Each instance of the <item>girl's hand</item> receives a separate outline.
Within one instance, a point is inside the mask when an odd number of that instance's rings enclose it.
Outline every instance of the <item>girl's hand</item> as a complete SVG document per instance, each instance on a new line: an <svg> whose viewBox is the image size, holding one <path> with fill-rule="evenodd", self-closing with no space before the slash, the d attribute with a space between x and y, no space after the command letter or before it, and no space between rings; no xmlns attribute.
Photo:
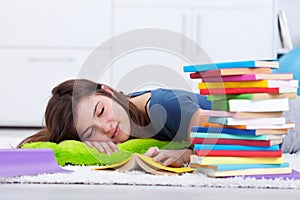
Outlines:
<svg viewBox="0 0 300 200"><path fill-rule="evenodd" d="M148 149L148 150L145 154L145 155L150 157L156 162L161 162L164 166L181 167L184 165L182 164L188 163L190 160L190 155L194 152L190 149L174 150L160 150L156 147L152 147Z"/></svg>
<svg viewBox="0 0 300 200"><path fill-rule="evenodd" d="M85 141L84 143L89 147L95 147L98 151L102 153L106 153L107 155L111 155L112 152L118 152L118 148L117 148L116 144L110 141L105 142L89 141Z"/></svg>

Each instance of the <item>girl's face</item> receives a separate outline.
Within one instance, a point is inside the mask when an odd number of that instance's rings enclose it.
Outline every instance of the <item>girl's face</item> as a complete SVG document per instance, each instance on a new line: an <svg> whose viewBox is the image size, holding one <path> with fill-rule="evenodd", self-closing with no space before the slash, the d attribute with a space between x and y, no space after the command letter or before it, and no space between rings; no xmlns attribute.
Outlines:
<svg viewBox="0 0 300 200"><path fill-rule="evenodd" d="M75 123L77 130L82 141L108 142L109 141L116 143L124 142L128 140L130 135L131 130L129 117L126 112L124 108L116 102L110 98L102 95L97 94L82 99L79 103L77 109L77 120Z"/></svg>

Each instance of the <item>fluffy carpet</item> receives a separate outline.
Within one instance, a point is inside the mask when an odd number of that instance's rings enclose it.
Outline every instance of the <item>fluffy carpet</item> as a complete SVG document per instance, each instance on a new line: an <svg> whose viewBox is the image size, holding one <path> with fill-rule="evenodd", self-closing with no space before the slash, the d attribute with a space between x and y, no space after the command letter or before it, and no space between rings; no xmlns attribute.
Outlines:
<svg viewBox="0 0 300 200"><path fill-rule="evenodd" d="M194 187L211 187L234 188L267 188L290 189L300 189L300 180L287 180L277 179L273 180L249 178L238 177L228 178L210 178L200 174L195 174L174 175L170 176L166 175L163 176L147 174L139 171L125 172L127 173L108 171L95 171L90 169L94 167L76 166L65 166L64 169L74 170L72 171L74 172L49 174L43 174L32 176L11 177L7 178L0 178L0 183L14 183L29 184L33 183L46 184L84 184L107 185L128 185L171 186ZM284 156L286 161L289 162L293 169L300 170L300 155L292 154L293 155L285 154Z"/></svg>

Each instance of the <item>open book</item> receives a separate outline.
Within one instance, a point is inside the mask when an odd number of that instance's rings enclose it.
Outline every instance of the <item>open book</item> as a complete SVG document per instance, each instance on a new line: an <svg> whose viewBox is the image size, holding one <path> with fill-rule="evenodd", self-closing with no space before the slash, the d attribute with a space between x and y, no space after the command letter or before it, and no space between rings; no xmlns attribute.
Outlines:
<svg viewBox="0 0 300 200"><path fill-rule="evenodd" d="M154 162L150 157L142 155L142 154L135 153L130 157L122 162L110 165L102 166L93 169L96 170L109 170L128 171L135 170L144 171L152 174L159 175L166 175L179 174L192 172L195 170L194 169L187 167L182 167L178 168L174 167L168 167L161 164L162 163Z"/></svg>

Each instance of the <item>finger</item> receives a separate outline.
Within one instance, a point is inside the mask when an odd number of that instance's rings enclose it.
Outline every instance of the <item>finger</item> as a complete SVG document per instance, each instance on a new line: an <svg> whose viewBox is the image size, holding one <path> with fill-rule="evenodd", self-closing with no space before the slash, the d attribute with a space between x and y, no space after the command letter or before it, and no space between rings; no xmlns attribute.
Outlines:
<svg viewBox="0 0 300 200"><path fill-rule="evenodd" d="M85 143L85 145L91 148L94 146L88 141L83 142Z"/></svg>
<svg viewBox="0 0 300 200"><path fill-rule="evenodd" d="M118 152L118 148L116 144L112 142L109 142L108 144L110 148L113 152Z"/></svg>
<svg viewBox="0 0 300 200"><path fill-rule="evenodd" d="M111 149L107 142L102 142L101 144L104 150L107 155L111 155Z"/></svg>
<svg viewBox="0 0 300 200"><path fill-rule="evenodd" d="M150 147L144 155L151 157L153 157L159 154L159 149L156 147Z"/></svg>
<svg viewBox="0 0 300 200"><path fill-rule="evenodd" d="M92 144L99 152L104 153L105 152L104 148L103 148L101 143L96 142L92 142Z"/></svg>
<svg viewBox="0 0 300 200"><path fill-rule="evenodd" d="M164 166L168 166L174 164L174 165L172 166L177 166L177 164L175 165L175 161L174 158L168 158L162 163Z"/></svg>
<svg viewBox="0 0 300 200"><path fill-rule="evenodd" d="M166 152L160 151L158 154L152 157L153 159L153 161L158 162L163 162L168 158L170 157L165 153Z"/></svg>

